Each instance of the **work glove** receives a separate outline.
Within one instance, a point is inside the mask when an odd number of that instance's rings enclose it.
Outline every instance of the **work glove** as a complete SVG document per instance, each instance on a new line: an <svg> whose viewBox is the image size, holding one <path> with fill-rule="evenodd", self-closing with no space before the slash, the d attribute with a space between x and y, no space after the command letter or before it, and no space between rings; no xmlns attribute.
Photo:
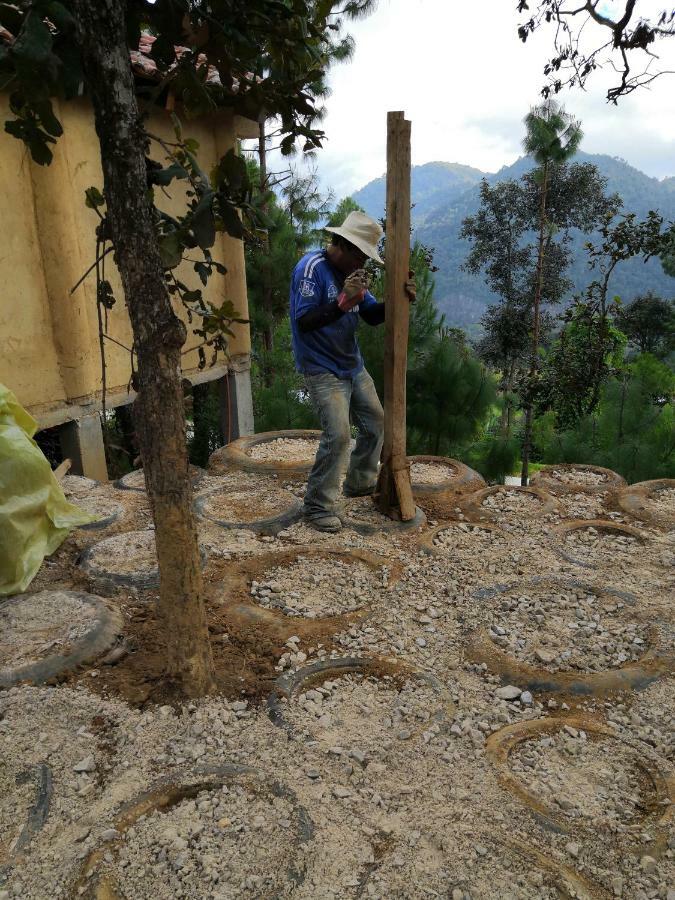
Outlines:
<svg viewBox="0 0 675 900"><path fill-rule="evenodd" d="M368 286L367 275L364 269L359 269L350 274L344 281L343 288L338 298L338 306L344 312L351 310L363 300Z"/></svg>

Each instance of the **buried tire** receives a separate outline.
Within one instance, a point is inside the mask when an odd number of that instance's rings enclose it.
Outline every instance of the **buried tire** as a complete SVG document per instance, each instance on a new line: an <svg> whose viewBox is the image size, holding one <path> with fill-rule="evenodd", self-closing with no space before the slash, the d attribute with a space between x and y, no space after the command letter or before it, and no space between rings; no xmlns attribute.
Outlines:
<svg viewBox="0 0 675 900"><path fill-rule="evenodd" d="M150 890L151 885L134 883L120 890L120 874L109 868L128 851L131 855L152 854L157 846L157 828L166 833L168 818L176 812L180 817L180 804L202 798L200 804L223 810L223 818L216 821L206 812L204 826L193 836L164 846L165 871L155 876L176 890L181 890L186 877L192 891L197 881L208 882L209 873L203 864L202 842L221 843L223 848L217 855L210 853L214 867L220 859L226 868L233 856L244 855L248 870L246 889L250 896L278 896L277 890L284 884L301 885L305 876L299 847L313 838L314 826L306 811L289 788L248 766L226 765L197 769L193 772L161 779L150 790L121 808L113 823L118 836L87 856L73 890L74 896L115 900L123 896L140 896L140 891ZM256 802L265 803L269 820L288 815L287 819L273 822L277 834L268 836L263 831L270 830L268 820L260 827L248 821ZM276 854L277 859L267 864L273 866L269 876L264 873L265 853ZM257 840L241 841L241 835L252 831ZM125 865L123 878L131 880ZM252 860L245 856L258 853ZM239 800L243 793L245 798L243 805ZM262 883L273 879L277 884ZM134 849L134 841L142 846ZM207 896L204 889L199 896Z"/></svg>
<svg viewBox="0 0 675 900"><path fill-rule="evenodd" d="M417 455L408 457L411 470L411 484L414 497L422 500L431 497L436 497L440 495L467 494L486 487L486 483L480 474L458 460L440 456L426 455ZM437 481L434 470L438 470L439 476Z"/></svg>
<svg viewBox="0 0 675 900"><path fill-rule="evenodd" d="M61 678L96 659L113 646L122 630L122 619L119 612L109 607L101 597L78 591L44 591L34 594L22 594L0 602L0 618L5 646L14 639L18 655L28 644L27 660L0 668L0 688L8 688L23 682L38 684ZM45 624L48 614L52 615L58 633L52 645L63 650L35 659L45 642ZM90 624L84 631L75 627L78 615L87 617Z"/></svg>
<svg viewBox="0 0 675 900"><path fill-rule="evenodd" d="M308 429L304 430L285 430L260 433L241 437L218 449L212 453L209 459L208 469L210 474L217 475L237 470L253 473L303 476L307 475L312 467L321 431ZM273 455L276 448L281 452L296 449L302 453L304 444L307 448L307 455L286 459Z"/></svg>
<svg viewBox="0 0 675 900"><path fill-rule="evenodd" d="M88 547L81 555L79 561L80 568L88 575L98 590L104 593L114 593L120 588L134 588L138 590L148 590L159 586L159 571L156 553L154 528L141 531L123 532L104 539ZM206 551L200 546L201 564L205 565L207 557Z"/></svg>

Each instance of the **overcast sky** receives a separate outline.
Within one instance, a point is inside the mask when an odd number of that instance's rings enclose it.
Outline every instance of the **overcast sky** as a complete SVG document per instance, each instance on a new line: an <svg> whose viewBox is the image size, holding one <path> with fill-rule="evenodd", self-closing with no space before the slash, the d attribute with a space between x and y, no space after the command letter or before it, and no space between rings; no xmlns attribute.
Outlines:
<svg viewBox="0 0 675 900"><path fill-rule="evenodd" d="M517 36L516 0L380 0L372 16L348 25L357 45L353 59L333 68L329 78L332 94L327 102L328 114L322 126L329 137L317 159L323 187L332 187L338 199L385 172L386 111L403 109L412 123L412 163L419 164L436 160L464 163L492 172L521 156L522 119L531 105L540 101L539 90L543 82L542 67L551 48L551 32L542 32L523 45ZM594 75L585 94L577 89L559 94L567 109L583 121L583 151L621 157L653 177L675 176L675 76L666 75L614 106L603 100L610 73ZM659 43L662 67L675 70L675 36ZM644 15L669 3L639 0L638 8ZM606 29L597 29L606 40Z"/></svg>

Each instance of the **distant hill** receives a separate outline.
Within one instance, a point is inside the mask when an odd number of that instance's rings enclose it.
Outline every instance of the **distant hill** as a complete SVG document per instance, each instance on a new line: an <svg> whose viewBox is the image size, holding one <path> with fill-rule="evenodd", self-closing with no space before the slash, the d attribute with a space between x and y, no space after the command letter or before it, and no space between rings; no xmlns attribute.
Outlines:
<svg viewBox="0 0 675 900"><path fill-rule="evenodd" d="M531 159L524 157L494 173L485 173L471 167L453 163L435 162L413 167L411 181L413 206L412 219L416 237L435 250L436 278L436 301L449 324L471 329L479 320L485 308L494 298L480 277L468 275L460 269L468 251L468 244L459 238L462 220L477 210L479 203L479 185L482 177L492 183L521 176L533 166ZM608 180L607 191L622 196L625 210L644 217L651 208L657 210L668 219L675 220L675 177L659 180L648 176L621 159L605 155L595 155L579 152L573 161L593 163ZM645 264L638 260L632 260L618 267L609 290L629 302L639 291L652 290L664 296L675 296L675 280L665 275L657 259ZM384 214L385 180L382 176L353 194L354 199L374 218ZM577 292L590 281L582 245L590 237L576 233L574 243L576 250L570 272Z"/></svg>
<svg viewBox="0 0 675 900"><path fill-rule="evenodd" d="M478 184L485 175L482 171L462 164L439 162L431 162L426 164L412 167L411 176L411 189L414 205L412 216L414 225L422 221L428 213L441 202L446 203L452 198L458 197L472 187ZM354 194L353 197L372 217L381 218L384 212L386 191L386 178L383 176L370 182Z"/></svg>

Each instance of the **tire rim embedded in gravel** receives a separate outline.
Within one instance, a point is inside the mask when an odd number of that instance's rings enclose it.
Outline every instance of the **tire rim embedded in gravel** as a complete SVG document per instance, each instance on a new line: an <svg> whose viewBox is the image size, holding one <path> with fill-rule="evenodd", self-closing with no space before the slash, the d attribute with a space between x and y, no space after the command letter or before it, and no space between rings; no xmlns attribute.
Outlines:
<svg viewBox="0 0 675 900"><path fill-rule="evenodd" d="M625 486L626 482L622 476L610 469L586 464L562 464L546 466L533 474L530 480L530 486L541 488L555 495L574 494L578 493L597 494L614 491ZM559 480L551 473L555 471L569 472L573 471L588 472L602 476L605 480L597 484L570 483Z"/></svg>
<svg viewBox="0 0 675 900"><path fill-rule="evenodd" d="M95 595L76 591L44 591L36 594L21 594L0 602L0 611L18 604L29 598L52 594L60 595L65 594L93 609L96 615L91 629L84 635L73 643L71 650L65 654L56 653L36 661L0 670L0 688L8 688L23 682L34 684L43 684L54 679L58 679L95 660L113 646L123 629L122 617L119 611L108 606L102 598Z"/></svg>
<svg viewBox="0 0 675 900"><path fill-rule="evenodd" d="M304 459L290 460L277 459L257 460L250 455L251 448L280 439L310 441L318 441L323 433L319 430L304 430L286 430L267 432L243 436L215 451L209 459L208 469L211 474L223 474L228 471L237 470L253 473L288 475L307 475L311 469L314 462L314 452Z"/></svg>
<svg viewBox="0 0 675 900"><path fill-rule="evenodd" d="M114 826L121 838L138 820L155 810L167 810L186 800L192 799L203 791L214 790L237 780L250 780L276 797L281 797L293 803L296 819L294 844L296 848L312 839L314 832L314 825L307 812L299 803L294 792L279 782L267 779L261 772L252 767L230 764L228 765L196 768L192 773L184 772L161 779L150 790L121 807L114 821ZM117 893L116 879L96 871L105 854L120 843L117 837L115 843L107 842L104 849L100 848L94 849L84 861L79 877L74 887L74 896L82 895L89 898L105 897L109 900L120 900L121 895ZM287 871L288 879L298 887L304 880L304 873L291 864Z"/></svg>

